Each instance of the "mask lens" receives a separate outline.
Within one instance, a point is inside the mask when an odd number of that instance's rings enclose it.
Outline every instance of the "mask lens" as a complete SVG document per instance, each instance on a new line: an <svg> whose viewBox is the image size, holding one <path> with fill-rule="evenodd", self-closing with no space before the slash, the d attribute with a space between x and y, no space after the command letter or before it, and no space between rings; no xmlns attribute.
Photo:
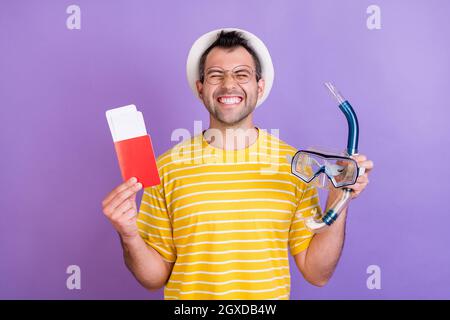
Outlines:
<svg viewBox="0 0 450 320"><path fill-rule="evenodd" d="M357 170L357 166L355 162L349 159L327 159L326 170L327 175L329 176L335 186L335 187L339 187L353 184L356 182Z"/></svg>
<svg viewBox="0 0 450 320"><path fill-rule="evenodd" d="M317 155L310 153L302 151L303 152L299 152L294 160L293 170L295 174L303 180L308 183L313 179L315 183L320 185L323 183L323 179L314 179L323 169L322 168L325 163L324 162L323 158Z"/></svg>
<svg viewBox="0 0 450 320"><path fill-rule="evenodd" d="M297 154L294 162L292 168L295 174L300 177L300 178L306 182L309 182L314 176L314 169L312 166L312 161L309 154L302 152L301 152Z"/></svg>
<svg viewBox="0 0 450 320"><path fill-rule="evenodd" d="M304 181L308 183L313 182L313 184L319 187L326 188L330 179L334 187L339 187L351 185L356 182L357 174L357 167L356 162L351 159L339 158L329 158L320 154L310 153L306 151L301 151L296 156L292 165L292 169L295 174Z"/></svg>

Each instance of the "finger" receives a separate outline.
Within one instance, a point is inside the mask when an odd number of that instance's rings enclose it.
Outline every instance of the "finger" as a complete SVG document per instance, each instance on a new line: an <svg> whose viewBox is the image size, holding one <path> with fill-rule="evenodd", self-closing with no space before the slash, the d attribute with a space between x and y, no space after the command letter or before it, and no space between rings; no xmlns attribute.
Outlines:
<svg viewBox="0 0 450 320"><path fill-rule="evenodd" d="M356 181L356 184L366 184L370 181L369 180L367 173L366 173L363 175L358 177Z"/></svg>
<svg viewBox="0 0 450 320"><path fill-rule="evenodd" d="M351 188L354 192L359 194L360 193L367 187L368 183L369 182L364 182L362 183L356 183L355 185L351 186Z"/></svg>
<svg viewBox="0 0 450 320"><path fill-rule="evenodd" d="M115 209L113 214L112 219L117 220L126 212L132 209L133 210L134 210L133 203L131 199L129 198L123 202L116 208Z"/></svg>
<svg viewBox="0 0 450 320"><path fill-rule="evenodd" d="M137 183L132 186L124 190L117 194L116 195L111 201L109 205L109 209L113 210L118 207L121 203L128 199L131 196L137 192L142 188L142 184L141 183Z"/></svg>
<svg viewBox="0 0 450 320"><path fill-rule="evenodd" d="M360 163L358 163L359 168L360 167L364 167L366 173L371 171L373 169L374 165L373 161L369 160L365 160L367 161L363 161Z"/></svg>
<svg viewBox="0 0 450 320"><path fill-rule="evenodd" d="M350 157L358 162L367 160L367 157L365 155L361 154L355 154Z"/></svg>
<svg viewBox="0 0 450 320"><path fill-rule="evenodd" d="M104 207L108 205L111 200L119 193L135 184L137 181L138 180L134 177L133 177L121 184L114 189L107 195L103 201L103 205Z"/></svg>
<svg viewBox="0 0 450 320"><path fill-rule="evenodd" d="M351 191L352 196L358 195L360 194L362 190L361 190L357 188L352 188L352 193Z"/></svg>
<svg viewBox="0 0 450 320"><path fill-rule="evenodd" d="M123 213L123 219L126 221L134 219L136 216L137 218L137 212L133 209L135 208L132 208L128 210Z"/></svg>
<svg viewBox="0 0 450 320"><path fill-rule="evenodd" d="M136 211L137 211L137 206L136 201L137 193L135 193L130 197L133 203L133 206Z"/></svg>

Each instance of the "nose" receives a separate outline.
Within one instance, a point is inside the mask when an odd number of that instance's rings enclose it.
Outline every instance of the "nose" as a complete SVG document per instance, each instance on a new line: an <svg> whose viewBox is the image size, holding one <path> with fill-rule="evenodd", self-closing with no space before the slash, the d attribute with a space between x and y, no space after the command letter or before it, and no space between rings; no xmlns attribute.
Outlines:
<svg viewBox="0 0 450 320"><path fill-rule="evenodd" d="M230 72L226 72L224 76L223 82L222 85L223 87L228 89L235 88L236 86L236 82L234 78L232 73Z"/></svg>

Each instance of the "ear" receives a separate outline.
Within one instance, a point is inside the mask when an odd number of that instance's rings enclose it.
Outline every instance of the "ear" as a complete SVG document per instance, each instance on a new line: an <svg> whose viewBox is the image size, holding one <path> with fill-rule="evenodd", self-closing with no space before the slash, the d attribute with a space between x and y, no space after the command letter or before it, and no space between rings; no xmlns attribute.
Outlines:
<svg viewBox="0 0 450 320"><path fill-rule="evenodd" d="M196 83L197 92L199 97L202 98L203 92L202 93L203 89L203 83L199 80L197 80Z"/></svg>
<svg viewBox="0 0 450 320"><path fill-rule="evenodd" d="M258 87L257 92L258 90L258 99L259 99L263 96L265 88L265 81L264 79L260 79L257 84Z"/></svg>

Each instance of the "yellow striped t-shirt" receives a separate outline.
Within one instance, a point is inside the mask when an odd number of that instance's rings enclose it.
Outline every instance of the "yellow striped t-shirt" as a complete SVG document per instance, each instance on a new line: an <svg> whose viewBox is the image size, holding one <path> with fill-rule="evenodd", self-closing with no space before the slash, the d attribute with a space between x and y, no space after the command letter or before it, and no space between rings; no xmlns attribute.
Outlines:
<svg viewBox="0 0 450 320"><path fill-rule="evenodd" d="M201 134L185 140L158 157L157 163L161 184L144 190L137 221L140 234L147 244L156 250L166 260L175 264L164 290L164 299L290 299L290 280L288 248L293 256L308 247L313 235L305 226L304 217L311 215L314 208L321 212L317 189L309 186L291 173L287 155L294 156L296 149L260 128L257 141L245 149L235 150L223 150L211 146Z"/></svg>

